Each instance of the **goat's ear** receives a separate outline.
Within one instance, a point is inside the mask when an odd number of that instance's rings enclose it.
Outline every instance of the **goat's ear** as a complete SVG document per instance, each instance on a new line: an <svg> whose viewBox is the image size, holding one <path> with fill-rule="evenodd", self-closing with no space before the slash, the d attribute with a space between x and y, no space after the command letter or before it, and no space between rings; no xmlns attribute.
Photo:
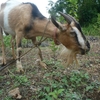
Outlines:
<svg viewBox="0 0 100 100"><path fill-rule="evenodd" d="M52 16L51 15L51 20L54 25L62 31L65 31L66 29L62 27L62 25L56 21L54 17Z"/></svg>

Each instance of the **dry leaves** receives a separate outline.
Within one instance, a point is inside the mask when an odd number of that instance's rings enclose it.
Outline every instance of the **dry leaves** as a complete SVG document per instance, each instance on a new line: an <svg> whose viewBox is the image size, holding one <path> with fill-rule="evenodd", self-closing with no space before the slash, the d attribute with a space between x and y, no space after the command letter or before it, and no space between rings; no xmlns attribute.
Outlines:
<svg viewBox="0 0 100 100"><path fill-rule="evenodd" d="M9 96L10 96L16 99L21 99L22 97L20 94L19 88L16 88L8 92Z"/></svg>

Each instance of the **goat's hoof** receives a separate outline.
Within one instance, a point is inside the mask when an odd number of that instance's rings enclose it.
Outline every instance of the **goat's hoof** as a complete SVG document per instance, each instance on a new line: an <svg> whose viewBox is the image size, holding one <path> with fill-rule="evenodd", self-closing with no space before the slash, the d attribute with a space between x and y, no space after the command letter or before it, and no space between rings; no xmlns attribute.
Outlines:
<svg viewBox="0 0 100 100"><path fill-rule="evenodd" d="M2 67L3 67L7 64L2 63L1 66Z"/></svg>
<svg viewBox="0 0 100 100"><path fill-rule="evenodd" d="M24 73L24 72L23 68L19 67L21 68L17 68L17 72L20 73Z"/></svg>

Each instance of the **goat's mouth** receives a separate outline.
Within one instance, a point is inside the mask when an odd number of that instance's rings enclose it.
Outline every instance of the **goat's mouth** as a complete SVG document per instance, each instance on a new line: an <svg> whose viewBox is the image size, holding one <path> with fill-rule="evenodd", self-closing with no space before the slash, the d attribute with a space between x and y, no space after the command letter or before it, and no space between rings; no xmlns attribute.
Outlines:
<svg viewBox="0 0 100 100"><path fill-rule="evenodd" d="M80 48L80 51L81 55L84 55L88 53L90 49L88 48L89 49L84 49Z"/></svg>

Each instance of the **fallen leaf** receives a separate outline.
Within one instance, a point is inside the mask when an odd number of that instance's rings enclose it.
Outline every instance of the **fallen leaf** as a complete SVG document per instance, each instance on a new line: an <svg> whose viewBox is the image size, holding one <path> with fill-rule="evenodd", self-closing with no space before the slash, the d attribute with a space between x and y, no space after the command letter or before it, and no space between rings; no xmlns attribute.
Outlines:
<svg viewBox="0 0 100 100"><path fill-rule="evenodd" d="M8 92L9 96L14 97L16 99L21 99L22 97L20 94L19 88L16 88Z"/></svg>

